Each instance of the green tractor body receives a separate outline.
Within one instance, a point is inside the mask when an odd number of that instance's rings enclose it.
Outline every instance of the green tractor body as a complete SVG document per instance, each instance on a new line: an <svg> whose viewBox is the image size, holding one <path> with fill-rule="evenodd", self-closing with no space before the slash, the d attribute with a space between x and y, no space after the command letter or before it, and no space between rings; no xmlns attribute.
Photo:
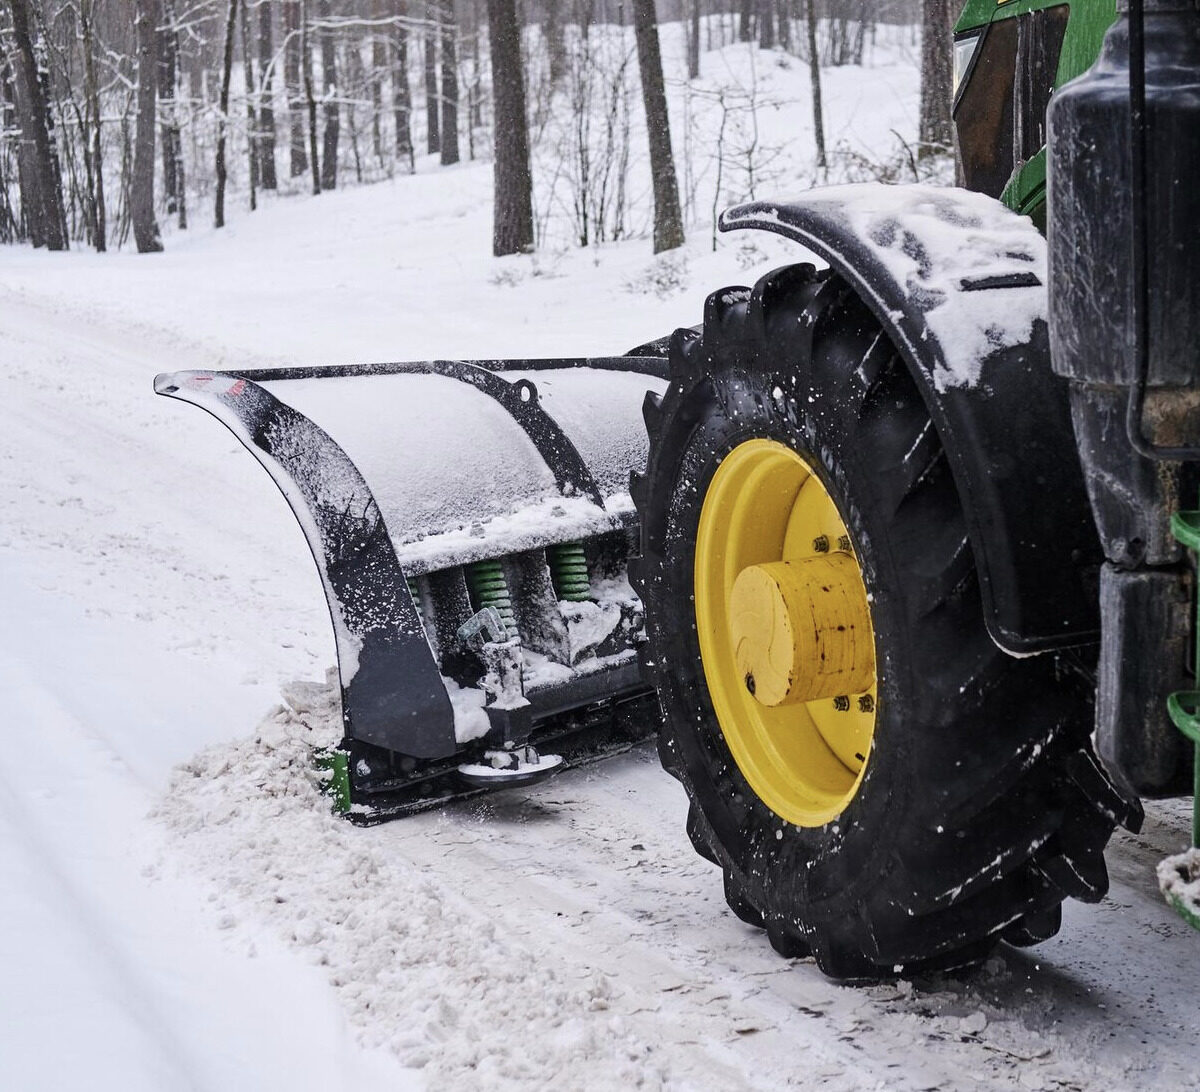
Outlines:
<svg viewBox="0 0 1200 1092"><path fill-rule="evenodd" d="M1104 35L1116 16L1115 0L1076 0L1070 4L1055 0L968 0L954 30L954 117L958 133L965 186L998 198L1015 211L1032 217L1044 232L1046 225L1046 111L1053 91L1086 71L1098 57Z"/></svg>

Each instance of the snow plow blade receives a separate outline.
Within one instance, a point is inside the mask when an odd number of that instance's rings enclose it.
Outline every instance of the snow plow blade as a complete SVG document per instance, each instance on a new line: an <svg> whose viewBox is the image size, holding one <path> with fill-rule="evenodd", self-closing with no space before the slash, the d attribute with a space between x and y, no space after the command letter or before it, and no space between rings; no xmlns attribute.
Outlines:
<svg viewBox="0 0 1200 1092"><path fill-rule="evenodd" d="M640 678L635 647L643 638L641 603L628 585L626 565L638 531L628 487L630 471L645 466L647 440L640 409L647 391L666 387L666 361L660 357L630 356L584 360L450 361L233 372L188 371L156 376L155 393L197 404L227 426L273 478L295 515L318 567L334 627L345 739L331 761L337 798L353 820L370 822L424 808L489 784L521 784L633 742L653 726L649 688ZM551 744L565 762L537 754Z"/></svg>

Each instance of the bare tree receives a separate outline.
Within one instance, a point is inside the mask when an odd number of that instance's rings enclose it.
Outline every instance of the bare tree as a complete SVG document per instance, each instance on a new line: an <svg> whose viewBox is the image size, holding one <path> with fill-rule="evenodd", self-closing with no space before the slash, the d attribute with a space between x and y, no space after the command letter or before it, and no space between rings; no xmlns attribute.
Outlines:
<svg viewBox="0 0 1200 1092"><path fill-rule="evenodd" d="M397 157L407 163L410 173L415 169L411 122L412 104L408 73L408 55L409 33L405 22L407 7L405 0L393 0L397 19L394 47L394 63L392 71L395 135Z"/></svg>
<svg viewBox="0 0 1200 1092"><path fill-rule="evenodd" d="M371 126L372 150L377 162L382 166L384 162L382 124L383 108L383 78L388 66L387 61L387 38L383 31L382 26L387 16L388 0L374 0L373 17L378 26L371 33L371 57L370 90L372 106L372 121Z"/></svg>
<svg viewBox="0 0 1200 1092"><path fill-rule="evenodd" d="M532 192L519 25L514 0L487 0L488 26L492 67L495 124L494 129L494 213L493 254L500 256L531 250L534 242L533 231Z"/></svg>
<svg viewBox="0 0 1200 1092"><path fill-rule="evenodd" d="M0 139L0 242L7 243L14 242L23 237L23 224L11 199L9 186L13 168L11 153L12 141ZM12 84L12 73L7 54L0 49L0 131L12 133L17 131L15 108L15 91ZM20 187L20 157L18 152L16 170Z"/></svg>
<svg viewBox="0 0 1200 1092"><path fill-rule="evenodd" d="M294 178L304 174L308 169L308 154L306 150L305 129L303 114L305 107L305 96L302 84L302 53L305 35L302 25L303 14L300 0L285 0L283 9L285 20L284 75L288 106L290 139L290 177Z"/></svg>
<svg viewBox="0 0 1200 1092"><path fill-rule="evenodd" d="M104 193L103 164L103 149L101 137L101 110L96 69L96 49L94 27L94 0L81 0L79 12L81 41L84 57L85 100L88 123L84 158L89 181L89 199L92 242L98 252L105 252L107 248L107 216Z"/></svg>
<svg viewBox="0 0 1200 1092"><path fill-rule="evenodd" d="M687 0L688 32L687 45L688 73L689 79L697 79L700 74L700 56L701 0Z"/></svg>
<svg viewBox="0 0 1200 1092"><path fill-rule="evenodd" d="M427 154L436 154L440 147L440 104L438 88L437 61L436 54L438 35L433 24L436 13L436 8L431 7L436 0L427 0L425 7L426 23L423 38L423 61L426 101Z"/></svg>
<svg viewBox="0 0 1200 1092"><path fill-rule="evenodd" d="M758 0L758 9L757 13L759 36L759 48L764 49L774 49L776 41L775 6L775 0Z"/></svg>
<svg viewBox="0 0 1200 1092"><path fill-rule="evenodd" d="M272 5L270 0L258 0L258 48L261 83L261 99L258 115L258 130L257 155L260 183L264 189L273 190L277 188L277 179L275 159L276 129L273 101L274 71L274 59Z"/></svg>
<svg viewBox="0 0 1200 1092"><path fill-rule="evenodd" d="M225 224L224 207L227 176L226 153L229 98L235 33L239 0L228 0L221 76L215 169L216 175L216 188L214 218L214 226L219 229Z"/></svg>
<svg viewBox="0 0 1200 1092"><path fill-rule="evenodd" d="M174 0L163 0L163 20L160 29L158 81L160 108L164 190L167 213L177 214L179 228L186 229L187 223L183 151L178 109L177 92L179 65L178 33Z"/></svg>
<svg viewBox="0 0 1200 1092"><path fill-rule="evenodd" d="M442 0L440 13L442 70L441 76L442 109L440 151L442 165L451 165L459 163L458 120L457 26L455 17L454 0Z"/></svg>
<svg viewBox="0 0 1200 1092"><path fill-rule="evenodd" d="M681 246L684 238L676 175L671 144L654 0L633 0L633 15L646 118L654 199L654 253L658 253Z"/></svg>
<svg viewBox="0 0 1200 1092"><path fill-rule="evenodd" d="M559 87L566 71L567 60L565 31L566 27L566 17L565 4L551 0L546 6L542 27L549 63L549 80L552 88ZM491 24L489 6L489 29Z"/></svg>
<svg viewBox="0 0 1200 1092"><path fill-rule="evenodd" d="M259 183L258 115L255 104L255 84L249 33L249 18L248 14L249 0L241 7L240 18L240 28L247 121L247 150L250 211L255 211L257 207L257 194Z"/></svg>
<svg viewBox="0 0 1200 1092"><path fill-rule="evenodd" d="M922 62L919 123L920 157L952 148L954 136L951 117L952 81L952 25L955 14L955 7L950 0L923 0Z"/></svg>
<svg viewBox="0 0 1200 1092"><path fill-rule="evenodd" d="M60 172L51 134L52 126L48 103L34 49L28 0L9 0L16 53L14 65L14 84L23 143L28 149L28 168L22 174L22 202L34 246L45 246L50 250L64 250L69 248Z"/></svg>
<svg viewBox="0 0 1200 1092"><path fill-rule="evenodd" d="M745 42L753 41L754 35L754 24L753 20L755 4L755 0L740 0L738 35L739 40Z"/></svg>
<svg viewBox="0 0 1200 1092"><path fill-rule="evenodd" d="M820 60L817 48L817 19L814 0L806 0L806 14L809 63L813 105L814 135L817 153L817 165L823 170L827 165L823 117Z"/></svg>
<svg viewBox="0 0 1200 1092"><path fill-rule="evenodd" d="M137 0L136 31L138 60L137 113L133 175L131 186L131 217L136 246L139 253L158 252L163 249L154 207L156 105L159 61L158 46L160 38L158 28L161 21L161 5L158 0Z"/></svg>
<svg viewBox="0 0 1200 1092"><path fill-rule="evenodd" d="M340 131L340 109L338 99L338 73L335 42L332 30L328 24L330 15L329 0L317 0L317 9L320 22L319 38L321 50L324 107L323 111L324 125L321 162L321 187L325 190L337 188L337 165Z"/></svg>
<svg viewBox="0 0 1200 1092"><path fill-rule="evenodd" d="M301 0L300 17L301 45L300 49L305 99L308 119L308 127L309 161L311 172L313 195L321 194L321 171L318 150L318 132L317 109L312 67L312 55L308 32L309 25L307 0Z"/></svg>

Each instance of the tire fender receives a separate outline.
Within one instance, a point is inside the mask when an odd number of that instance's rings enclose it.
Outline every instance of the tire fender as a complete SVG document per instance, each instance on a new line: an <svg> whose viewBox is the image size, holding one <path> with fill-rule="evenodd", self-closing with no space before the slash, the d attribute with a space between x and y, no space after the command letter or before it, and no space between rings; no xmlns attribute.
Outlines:
<svg viewBox="0 0 1200 1092"><path fill-rule="evenodd" d="M1033 225L990 197L955 188L867 183L817 189L787 203L757 202L728 209L720 219L720 230L767 230L796 241L823 260L857 292L891 338L913 376L946 451L967 519L968 533L978 569L989 636L1006 652L1020 656L1097 641L1100 632L1096 581L1103 556L1091 514L1071 423L1066 382L1051 371L1047 324L1046 243Z"/></svg>

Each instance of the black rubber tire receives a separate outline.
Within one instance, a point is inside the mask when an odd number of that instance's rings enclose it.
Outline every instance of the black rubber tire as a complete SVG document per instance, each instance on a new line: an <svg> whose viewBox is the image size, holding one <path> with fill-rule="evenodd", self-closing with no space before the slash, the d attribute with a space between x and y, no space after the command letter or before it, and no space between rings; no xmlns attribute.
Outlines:
<svg viewBox="0 0 1200 1092"><path fill-rule="evenodd" d="M683 783L690 800L688 832L699 852L722 867L727 900L739 919L764 926L773 946L787 957L810 953L830 977L852 981L959 966L983 959L1002 937L1024 945L1054 935L1065 896L1096 902L1108 888L1102 851L1116 824L1137 825L1141 807L1119 795L1092 752L1093 693L1087 678L1056 653L1018 659L1002 653L988 636L962 507L937 433L911 376L867 308L840 279L803 264L776 270L749 288L724 289L708 297L702 331L678 330L670 346L671 385L661 400L648 394L644 411L651 441L647 473L633 476L632 489L641 519L641 556L630 569L648 612L643 664L657 691L664 719L658 746L664 767ZM758 799L729 754L706 690L692 603L695 538L701 507L717 463L736 445L755 436L780 440L806 456L836 501L852 535L872 599L881 695L874 741L861 788L837 819L818 829L789 826Z"/></svg>

